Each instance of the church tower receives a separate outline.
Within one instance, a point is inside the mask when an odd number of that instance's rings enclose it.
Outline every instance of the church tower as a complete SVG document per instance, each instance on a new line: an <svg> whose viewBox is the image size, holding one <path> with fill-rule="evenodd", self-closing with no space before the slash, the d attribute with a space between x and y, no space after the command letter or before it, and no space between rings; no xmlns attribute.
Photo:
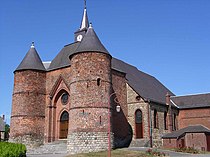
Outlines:
<svg viewBox="0 0 210 157"><path fill-rule="evenodd" d="M32 147L37 146L43 144L44 130L45 108L45 69L41 60L34 46L33 42L32 45L28 52L20 64L14 72L14 84L12 104L11 124L10 129L11 127L10 141L23 143L27 145L28 147Z"/></svg>
<svg viewBox="0 0 210 157"><path fill-rule="evenodd" d="M67 148L68 153L72 154L84 152L100 151L108 148L108 132L109 124L110 102L109 98L111 93L112 82L111 75L111 56L104 46L103 46L95 32L91 24L87 29L87 31L83 37L78 47L74 53L70 55L71 69L70 87L71 105L69 111L70 118L68 135ZM88 22L87 17L83 15L83 21ZM87 27L88 25L86 22L83 26Z"/></svg>
<svg viewBox="0 0 210 157"><path fill-rule="evenodd" d="M87 13L86 0L84 2L84 8L83 15L80 27L74 34L75 38L74 36L75 42L79 41L80 42L86 33L89 26L89 23Z"/></svg>

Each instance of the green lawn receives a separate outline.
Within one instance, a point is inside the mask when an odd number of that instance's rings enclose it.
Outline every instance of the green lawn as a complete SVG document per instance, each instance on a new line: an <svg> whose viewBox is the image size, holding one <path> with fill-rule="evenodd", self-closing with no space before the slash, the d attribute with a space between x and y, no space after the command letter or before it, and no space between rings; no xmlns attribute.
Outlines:
<svg viewBox="0 0 210 157"><path fill-rule="evenodd" d="M111 155L113 157L152 157L152 156L147 154L144 152L139 151L135 151L127 150L119 149L117 150L112 150ZM82 154L70 155L66 157L106 157L107 155L107 151L103 151L103 152L90 153Z"/></svg>

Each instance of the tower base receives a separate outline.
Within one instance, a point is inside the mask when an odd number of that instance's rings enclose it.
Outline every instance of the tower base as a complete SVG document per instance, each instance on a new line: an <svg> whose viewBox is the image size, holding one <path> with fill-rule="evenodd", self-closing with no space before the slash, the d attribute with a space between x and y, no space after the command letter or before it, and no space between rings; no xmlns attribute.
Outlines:
<svg viewBox="0 0 210 157"><path fill-rule="evenodd" d="M68 135L67 144L67 150L68 154L74 154L83 153L94 152L103 151L108 149L108 133L106 132L74 132ZM111 148L113 148L113 133L111 133Z"/></svg>
<svg viewBox="0 0 210 157"><path fill-rule="evenodd" d="M41 137L35 137L32 135L22 135L24 136L10 137L9 142L17 143L21 143L26 145L27 149L31 148L35 148L41 146L39 145L43 145L43 137L39 136Z"/></svg>

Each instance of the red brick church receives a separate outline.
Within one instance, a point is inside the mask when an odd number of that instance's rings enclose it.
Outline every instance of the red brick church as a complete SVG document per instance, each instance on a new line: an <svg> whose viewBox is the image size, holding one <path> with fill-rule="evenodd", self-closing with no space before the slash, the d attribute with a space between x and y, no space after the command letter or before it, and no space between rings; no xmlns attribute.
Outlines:
<svg viewBox="0 0 210 157"><path fill-rule="evenodd" d="M210 128L210 94L206 94L183 96L176 96L160 82L154 77L141 71L135 67L118 59L113 57L101 42L94 29L88 20L86 5L85 4L82 20L80 27L74 34L75 42L65 45L51 62L43 62L40 57L33 43L20 64L14 72L14 85L12 105L10 141L24 143L29 147L34 147L63 139L67 139L67 149L68 153L75 153L106 150L108 146L110 134L112 148L126 147L131 146L148 146L159 147L170 141L170 134L190 125L196 130L198 124L204 139L205 146L196 144L193 145L199 149L210 150L210 140L209 136ZM187 146L184 140L183 145L174 144L170 147ZM185 131L181 136L185 138ZM200 133L198 128L198 132L194 131L193 133Z"/></svg>

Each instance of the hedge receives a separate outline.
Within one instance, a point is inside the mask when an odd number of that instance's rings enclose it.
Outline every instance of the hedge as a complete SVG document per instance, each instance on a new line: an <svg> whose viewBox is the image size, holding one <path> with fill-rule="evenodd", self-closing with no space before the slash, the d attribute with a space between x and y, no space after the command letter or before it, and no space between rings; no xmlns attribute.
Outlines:
<svg viewBox="0 0 210 157"><path fill-rule="evenodd" d="M12 143L6 142L0 142L0 157L26 157L26 149L25 145L21 144Z"/></svg>

